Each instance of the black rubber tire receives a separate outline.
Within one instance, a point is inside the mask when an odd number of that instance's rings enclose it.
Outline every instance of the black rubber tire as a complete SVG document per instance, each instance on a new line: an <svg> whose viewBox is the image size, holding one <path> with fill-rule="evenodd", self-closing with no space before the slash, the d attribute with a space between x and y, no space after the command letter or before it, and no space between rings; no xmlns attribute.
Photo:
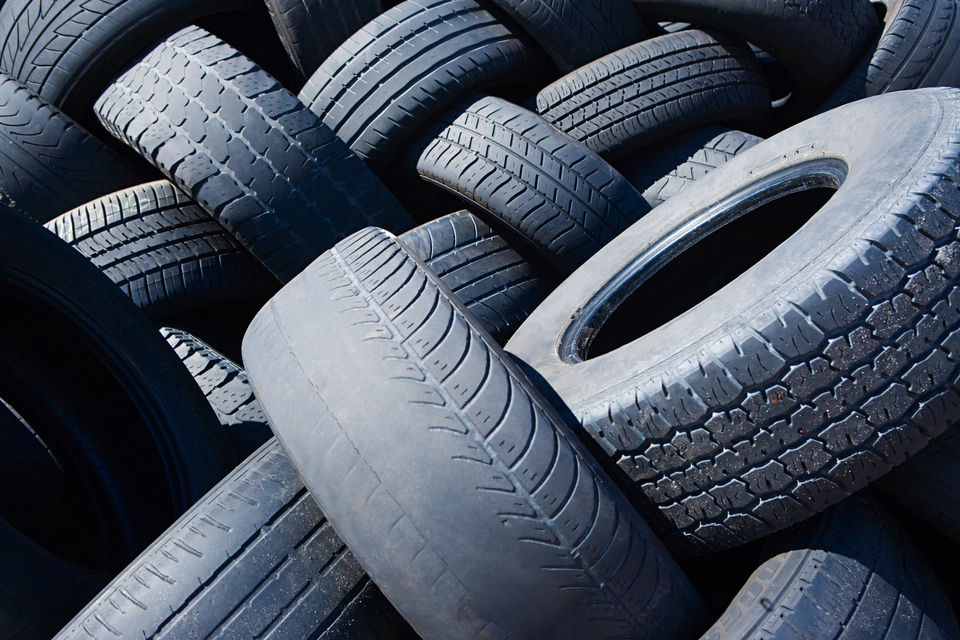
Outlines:
<svg viewBox="0 0 960 640"><path fill-rule="evenodd" d="M309 78L335 49L366 24L383 12L381 0L264 0L284 48L295 66L305 78Z"/></svg>
<svg viewBox="0 0 960 640"><path fill-rule="evenodd" d="M557 282L557 277L547 266L534 258L518 252L507 237L501 235L477 217L465 210L442 217L403 234L398 238L402 244L436 274L499 344L503 344L522 322L550 292Z"/></svg>
<svg viewBox="0 0 960 640"><path fill-rule="evenodd" d="M381 171L423 125L455 101L469 96L479 89L503 84L536 82L543 74L535 45L529 45L475 0L406 0L383 14L355 34L325 61L298 96L356 153L373 169Z"/></svg>
<svg viewBox="0 0 960 640"><path fill-rule="evenodd" d="M920 517L956 541L960 543L960 506L956 497L960 494L960 426L954 424L916 455L894 470L878 482L878 487L901 508Z"/></svg>
<svg viewBox="0 0 960 640"><path fill-rule="evenodd" d="M408 632L408 627L374 586L308 494L297 473L275 439L270 441L246 460L177 521L118 576L55 637L61 640L221 637L228 638L276 637L327 640L393 640Z"/></svg>
<svg viewBox="0 0 960 640"><path fill-rule="evenodd" d="M188 27L167 39L118 78L95 104L99 119L109 131L141 153L210 213L282 281L288 280L339 239L370 223L398 230L412 226L411 219L384 185L294 96L239 52L198 27Z"/></svg>
<svg viewBox="0 0 960 640"><path fill-rule="evenodd" d="M507 348L544 378L573 412L640 503L655 506L676 549L688 553L731 547L800 521L867 485L919 450L945 429L960 398L955 354L960 347L960 267L954 217L960 210L960 168L953 159L960 153L960 91L942 89L894 93L845 106L794 127L750 149L675 196L618 237L558 287L515 333ZM829 201L785 241L714 294L642 336L596 357L588 357L589 345L611 312L652 274L696 242L746 212L789 192L841 183ZM730 248L731 260L745 248Z"/></svg>
<svg viewBox="0 0 960 640"><path fill-rule="evenodd" d="M703 609L698 596L666 551L557 416L439 279L384 230L366 229L339 243L278 293L252 323L244 339L243 352L250 378L271 424L312 494L376 583L423 638L526 637L574 638L634 635L678 636L696 629ZM350 375L345 377L335 362L351 362ZM358 389L368 401L355 402Z"/></svg>
<svg viewBox="0 0 960 640"><path fill-rule="evenodd" d="M22 82L41 97L77 119L84 119L99 94L132 60L153 43L201 18L220 12L257 7L260 0L101 0L95 3L70 0L7 0L0 10L0 69Z"/></svg>
<svg viewBox="0 0 960 640"><path fill-rule="evenodd" d="M156 321L170 321L198 311L232 307L238 304L263 303L279 288L279 282L240 245L219 223L174 185L163 180L144 184L105 196L67 213L47 223L47 227L89 259L129 296L133 302Z"/></svg>
<svg viewBox="0 0 960 640"><path fill-rule="evenodd" d="M143 181L140 172L60 111L45 102L6 74L0 73L0 199L24 214L42 223L68 210L104 194Z"/></svg>
<svg viewBox="0 0 960 640"><path fill-rule="evenodd" d="M652 209L680 192L686 187L736 156L762 141L759 137L746 133L714 126L700 128L688 133L680 134L644 148L624 158L616 167L643 196Z"/></svg>
<svg viewBox="0 0 960 640"><path fill-rule="evenodd" d="M846 78L880 32L880 25L876 12L868 0L633 0L642 16L654 20L680 20L706 27L713 27L752 43L772 55L795 79L798 89L797 102L815 107Z"/></svg>
<svg viewBox="0 0 960 640"><path fill-rule="evenodd" d="M752 124L769 114L771 99L763 73L749 49L741 43L724 35L696 30L685 30L644 41L605 56L559 79L539 92L536 99L537 112L555 127L608 159L671 135L703 125L717 123Z"/></svg>
<svg viewBox="0 0 960 640"><path fill-rule="evenodd" d="M955 616L942 586L926 560L879 502L855 496L829 510L792 535L769 546L762 555L765 559L751 576L719 620L703 635L702 640L792 640L799 638L843 638L847 640L873 640L877 638L954 639L960 637Z"/></svg>
<svg viewBox="0 0 960 640"><path fill-rule="evenodd" d="M625 178L592 151L558 131L536 114L499 98L479 97L463 103L440 117L424 137L430 141L419 155L417 169L422 178L450 191L508 225L562 273L570 272L649 210L649 206Z"/></svg>
<svg viewBox="0 0 960 640"><path fill-rule="evenodd" d="M892 6L878 43L871 48L858 66L824 105L825 110L866 97L894 91L940 86L960 86L960 5L954 0L929 0L923 3L903 0Z"/></svg>
<svg viewBox="0 0 960 640"><path fill-rule="evenodd" d="M543 48L562 72L570 71L614 51L644 39L648 34L630 0L492 0L521 25Z"/></svg>

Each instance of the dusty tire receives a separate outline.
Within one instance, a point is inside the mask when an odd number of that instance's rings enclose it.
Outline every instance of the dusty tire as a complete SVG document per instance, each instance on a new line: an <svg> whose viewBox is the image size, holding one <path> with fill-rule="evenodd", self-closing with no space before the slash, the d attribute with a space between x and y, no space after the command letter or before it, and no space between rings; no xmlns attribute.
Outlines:
<svg viewBox="0 0 960 640"><path fill-rule="evenodd" d="M155 320L170 322L200 311L252 303L263 304L279 287L279 282L212 217L175 186L164 180L144 184L105 196L66 213L46 224L48 228L90 260L114 282L139 307Z"/></svg>
<svg viewBox="0 0 960 640"><path fill-rule="evenodd" d="M699 624L699 599L665 550L518 370L437 279L386 232L369 228L338 244L274 297L247 330L243 350L251 380L272 426L322 508L381 589L416 630L425 638L466 638L482 633L494 636L581 638L607 633L681 635ZM353 362L350 376L338 375L334 362ZM604 602L602 620L584 613ZM356 403L354 395L359 388L370 402ZM496 555L478 553L478 549L496 549Z"/></svg>
<svg viewBox="0 0 960 640"><path fill-rule="evenodd" d="M645 38L647 33L636 11L629 0L492 0L523 27L543 48L562 72L570 71L618 49L628 46Z"/></svg>
<svg viewBox="0 0 960 640"><path fill-rule="evenodd" d="M105 0L93 4L70 0L7 0L0 10L0 69L23 83L42 98L76 118L84 120L97 97L113 78L149 45L205 16L221 12L258 6L259 0Z"/></svg>
<svg viewBox="0 0 960 640"><path fill-rule="evenodd" d="M298 95L306 105L373 169L381 171L423 125L452 103L469 96L480 88L513 83L528 83L537 76L541 62L535 46L527 43L475 0L408 0L387 11L355 34L325 61Z"/></svg>
<svg viewBox="0 0 960 640"><path fill-rule="evenodd" d="M170 633L172 637L255 637L264 632L292 638L320 637L332 640L387 640L398 638L409 628L372 584L304 488L295 469L274 439L249 457L199 501L122 572L55 637L59 640L149 639Z"/></svg>
<svg viewBox="0 0 960 640"><path fill-rule="evenodd" d="M425 135L428 142L419 155L416 168L422 178L447 190L482 209L514 230L546 260L562 273L571 271L649 210L649 206L627 180L596 154L558 131L534 113L499 98L482 97L462 104L443 115Z"/></svg>
<svg viewBox="0 0 960 640"><path fill-rule="evenodd" d="M654 507L679 550L697 552L733 546L795 523L847 497L914 454L945 429L960 398L954 354L960 347L960 264L953 211L960 211L957 134L960 129L960 91L921 90L880 96L842 107L792 128L748 150L671 199L614 240L556 289L513 336L507 349L528 364L556 390L620 474L638 502ZM840 184L832 198L801 227L787 227L783 243L730 275L730 282L701 301L694 300L642 335L610 346L605 354L589 357L590 344L615 309L653 273L742 214L792 191ZM644 308L654 314L660 301L645 300L641 292L626 309ZM773 220L742 219L766 235ZM723 261L742 257L743 245L726 248ZM884 136L863 135L855 121L885 132ZM708 268L722 271L722 261Z"/></svg>
<svg viewBox="0 0 960 640"><path fill-rule="evenodd" d="M109 131L141 153L218 220L279 279L287 281L337 240L367 224L378 224L395 230L410 226L410 217L381 182L298 99L236 50L198 27L189 27L168 38L115 81L96 103L97 116Z"/></svg>
<svg viewBox="0 0 960 640"><path fill-rule="evenodd" d="M552 125L604 157L612 158L665 137L704 125L720 123L750 124L770 113L771 98L762 71L748 48L736 40L723 35L696 30L685 30L644 41L602 57L548 85L536 95L537 112Z"/></svg>
<svg viewBox="0 0 960 640"><path fill-rule="evenodd" d="M333 51L359 29L382 12L381 0L266 0L266 5L284 48L295 66L304 77L310 77Z"/></svg>
<svg viewBox="0 0 960 640"><path fill-rule="evenodd" d="M108 148L58 109L45 102L15 80L0 72L0 199L38 222L45 222L73 208L107 193L143 181L140 170Z"/></svg>

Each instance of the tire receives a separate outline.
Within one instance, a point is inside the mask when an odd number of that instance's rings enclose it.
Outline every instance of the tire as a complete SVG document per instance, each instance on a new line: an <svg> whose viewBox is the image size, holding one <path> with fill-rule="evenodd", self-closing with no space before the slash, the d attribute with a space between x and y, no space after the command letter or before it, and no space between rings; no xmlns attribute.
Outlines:
<svg viewBox="0 0 960 640"><path fill-rule="evenodd" d="M633 44L648 36L635 9L628 0L492 0L528 31L547 53L562 72L571 71L611 52Z"/></svg>
<svg viewBox="0 0 960 640"><path fill-rule="evenodd" d="M460 105L441 117L425 136L430 141L419 155L417 170L422 178L455 194L511 227L544 258L563 274L571 271L649 210L639 193L613 168L590 150L559 132L537 115L499 98L479 97Z"/></svg>
<svg viewBox="0 0 960 640"><path fill-rule="evenodd" d="M0 10L0 69L23 83L42 98L77 119L85 119L97 97L106 87L132 60L153 43L203 17L226 11L257 7L258 0L107 0L94 3L69 0L8 0Z"/></svg>
<svg viewBox="0 0 960 640"><path fill-rule="evenodd" d="M654 38L607 55L559 79L539 92L536 99L537 112L555 127L607 158L614 158L636 148L701 125L724 122L750 124L769 115L771 99L762 70L747 47L728 37L697 30L687 30Z"/></svg>
<svg viewBox="0 0 960 640"><path fill-rule="evenodd" d="M249 457L174 524L121 573L55 637L59 640L106 640L166 637L259 637L322 638L326 640L389 640L401 637L408 627L373 585L304 488L295 469L274 439Z"/></svg>
<svg viewBox="0 0 960 640"><path fill-rule="evenodd" d="M266 5L284 48L294 65L303 76L309 78L335 49L362 27L383 12L380 0L266 0Z"/></svg>
<svg viewBox="0 0 960 640"><path fill-rule="evenodd" d="M381 172L419 129L445 108L481 88L514 83L528 83L543 73L535 46L528 45L475 0L407 0L386 12L357 32L325 61L299 94L299 98L356 153L374 170Z"/></svg>
<svg viewBox="0 0 960 640"><path fill-rule="evenodd" d="M912 455L944 430L959 399L953 355L960 325L953 216L958 207L957 133L960 128L960 91L922 90L881 96L851 104L798 125L750 149L675 196L614 240L556 289L514 334L507 349L545 379L579 420L639 503L655 509L670 541L684 554L736 546L802 520L857 491ZM647 278L693 245L746 212L788 193L818 186L840 186L825 205L796 231L788 226L783 242L713 294L626 344L613 343L605 353L591 357L589 350L610 315ZM655 315L664 299L646 300L640 294L624 307ZM777 237L776 214L769 220L750 219L754 235ZM733 245L722 258L735 263L749 246ZM723 262L711 262L697 274L704 279L723 269ZM857 122L868 122L869 131L885 131L884 136L865 135Z"/></svg>
<svg viewBox="0 0 960 640"><path fill-rule="evenodd" d="M960 8L954 0L935 0L928 2L898 2L887 17L884 29L877 44L871 48L858 66L821 109L826 110L846 103L887 92L939 86L960 86Z"/></svg>
<svg viewBox="0 0 960 640"><path fill-rule="evenodd" d="M618 164L617 168L642 195L652 209L672 197L694 182L731 159L762 141L759 137L746 133L715 126L709 126L672 137L658 144L649 146L629 156Z"/></svg>
<svg viewBox="0 0 960 640"><path fill-rule="evenodd" d="M3 518L31 541L76 567L47 585L49 600L32 601L24 610L44 611L48 623L62 622L65 611L52 592L75 581L90 584L84 576L91 571L106 573L120 568L233 466L232 453L211 410L182 365L139 310L88 261L41 227L7 208L0 212L0 307L9 311L0 320L0 397L5 407L15 410L28 438L54 469L39 484L37 476L24 473L23 465L43 471L34 456L11 460L12 431L4 430L5 462L2 468L22 484L4 483ZM5 562L0 583L30 579Z"/></svg>
<svg viewBox="0 0 960 640"><path fill-rule="evenodd" d="M278 281L211 216L171 183L164 180L144 184L108 195L66 213L46 224L48 228L90 260L127 294L130 299L153 319L159 321L174 321L197 312L228 308L250 303L263 304L279 287Z"/></svg>
<svg viewBox="0 0 960 640"><path fill-rule="evenodd" d="M442 283L383 230L367 229L338 244L274 297L255 319L244 338L243 353L254 388L272 426L315 499L386 596L423 638L497 637L605 638L606 634L679 636L697 626L702 605L689 583L654 536L514 366ZM338 374L335 362L352 362L350 377ZM602 605L602 618L585 612ZM495 556L478 553L478 549L497 549ZM368 401L356 403L357 389Z"/></svg>
<svg viewBox="0 0 960 640"><path fill-rule="evenodd" d="M499 234L484 222L467 211L460 211L443 217L402 234L399 239L411 254L418 258L439 277L498 343L503 344L520 324L549 293L556 284L556 276L547 266L534 258L521 254L511 244L508 238Z"/></svg>
<svg viewBox="0 0 960 640"><path fill-rule="evenodd" d="M24 214L42 223L70 209L102 195L142 180L140 172L57 109L49 105L11 78L0 72L0 199Z"/></svg>
<svg viewBox="0 0 960 640"><path fill-rule="evenodd" d="M160 330L161 334L180 359L202 391L221 424L226 430L226 434L235 452L242 458L249 456L270 438L272 434L243 369L202 340L182 330L165 327Z"/></svg>
<svg viewBox="0 0 960 640"><path fill-rule="evenodd" d="M228 45L198 27L188 27L167 39L118 78L95 104L101 123L114 135L141 153L212 215L282 282L291 278L338 239L370 223L395 229L411 226L410 218L386 188L304 105L257 66Z"/></svg>
<svg viewBox="0 0 960 640"><path fill-rule="evenodd" d="M744 640L842 637L849 640L883 638L959 638L960 634L952 608L938 579L924 558L881 505L856 496L829 510L786 540L771 545L762 555L768 558L754 572L718 621L703 635L702 640Z"/></svg>
<svg viewBox="0 0 960 640"><path fill-rule="evenodd" d="M883 478L877 483L881 490L900 507L933 525L955 541L960 541L960 509L956 497L960 491L960 428L953 424L940 436L932 441L925 449Z"/></svg>
<svg viewBox="0 0 960 640"><path fill-rule="evenodd" d="M750 42L772 55L793 76L798 88L797 102L816 106L843 81L866 51L880 30L877 14L868 0L780 0L765 2L750 0L633 0L642 17L655 20L679 20L717 29Z"/></svg>

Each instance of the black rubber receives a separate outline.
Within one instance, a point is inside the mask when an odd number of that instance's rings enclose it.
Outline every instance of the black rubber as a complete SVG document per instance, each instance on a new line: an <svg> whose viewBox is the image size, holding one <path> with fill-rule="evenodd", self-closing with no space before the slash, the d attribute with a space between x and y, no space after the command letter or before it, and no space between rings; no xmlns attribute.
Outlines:
<svg viewBox="0 0 960 640"><path fill-rule="evenodd" d="M692 29L660 36L609 54L559 79L539 92L536 99L538 113L554 126L609 159L676 133L711 123L753 124L770 113L771 98L764 75L750 50L738 41L723 35Z"/></svg>
<svg viewBox="0 0 960 640"><path fill-rule="evenodd" d="M898 0L886 18L883 32L875 46L871 47L864 59L824 105L825 110L866 97L894 91L940 86L960 86L960 5L954 0Z"/></svg>
<svg viewBox="0 0 960 640"><path fill-rule="evenodd" d="M534 637L566 638L681 635L697 629L702 609L697 594L659 542L577 442L572 433L438 278L384 230L366 229L339 243L278 293L250 325L242 347L250 378L271 424L313 495L377 584L423 638ZM351 363L348 375L331 363Z"/></svg>
<svg viewBox="0 0 960 640"><path fill-rule="evenodd" d="M381 171L424 124L456 100L468 97L478 89L513 83L537 83L544 73L535 45L529 45L475 0L405 0L357 32L325 61L299 94L300 100L309 106L340 138L375 170Z"/></svg>
<svg viewBox="0 0 960 640"><path fill-rule="evenodd" d="M960 258L955 219L960 213L960 168L953 159L960 153L960 91L920 90L879 96L845 106L794 127L746 151L676 195L610 243L554 291L515 333L507 348L554 387L641 503L655 506L669 538L685 553L731 547L805 519L875 480L919 450L946 428L959 402ZM646 300L643 281L713 232L732 244L721 259L740 267L712 289L626 344L614 343L602 355L590 356L591 345L613 310L626 299L635 326L667 299ZM773 204L767 219L752 219L750 243L769 234L786 239L765 255L716 230L733 219L789 192L840 185L838 191L798 229L777 227L781 211ZM691 288L723 271L724 264L714 260L691 275Z"/></svg>
<svg viewBox="0 0 960 640"><path fill-rule="evenodd" d="M880 31L879 19L869 0L633 0L643 17L649 20L679 20L717 29L750 42L770 54L793 76L798 88L796 102L816 106L843 81L864 54Z"/></svg>
<svg viewBox="0 0 960 640"><path fill-rule="evenodd" d="M627 180L596 154L558 131L534 113L499 98L479 97L463 103L440 117L426 135L431 140L419 155L417 170L423 178L456 194L513 228L560 272L570 272L649 210L649 206Z"/></svg>
<svg viewBox="0 0 960 640"><path fill-rule="evenodd" d="M7 75L0 73L0 198L10 206L40 222L44 222L70 209L109 192L143 181L140 172L56 108L48 104Z"/></svg>
<svg viewBox="0 0 960 640"><path fill-rule="evenodd" d="M313 501L276 440L271 440L247 459L176 522L117 577L55 637L60 640L102 640L158 638L252 638L256 637L313 638L320 640L393 640L409 632L408 627L374 586Z"/></svg>
<svg viewBox="0 0 960 640"><path fill-rule="evenodd" d="M289 280L321 252L351 232L371 223L398 230L411 226L410 218L386 187L291 93L233 48L198 27L188 27L167 39L118 78L96 103L98 117L110 132L136 149L207 210L280 280Z"/></svg>
<svg viewBox="0 0 960 640"><path fill-rule="evenodd" d="M294 64L303 76L309 78L335 49L367 23L384 11L380 0L264 0L284 48Z"/></svg>
<svg viewBox="0 0 960 640"><path fill-rule="evenodd" d="M648 34L630 0L492 0L527 30L530 34L543 48L562 72L567 72L586 64L595 59L644 39Z"/></svg>
<svg viewBox="0 0 960 640"><path fill-rule="evenodd" d="M934 526L956 541L960 541L960 506L956 497L960 494L960 427L952 425L940 436L936 438L923 450L879 481L878 486L905 511L913 513Z"/></svg>
<svg viewBox="0 0 960 640"><path fill-rule="evenodd" d="M442 217L402 234L398 239L411 253L421 260L439 277L498 343L503 344L520 324L550 292L558 281L553 271L533 257L522 254L511 243L511 238L501 235L477 217L465 210Z"/></svg>
<svg viewBox="0 0 960 640"><path fill-rule="evenodd" d="M81 579L88 571L109 572L123 566L173 519L232 468L232 453L210 408L182 365L140 311L93 265L39 225L4 207L0 212L0 308L8 310L0 320L0 397L29 428L30 438L43 444L43 456L56 466L44 477L28 473L40 461L32 459L11 460L11 431L4 430L4 473L13 473L23 484L4 487L1 516L34 542L62 559L61 566L73 568L47 587L51 592ZM65 612L51 593L49 602L36 600L23 610L47 611L50 621L62 623ZM2 563L0 583L23 580L15 563Z"/></svg>
<svg viewBox="0 0 960 640"><path fill-rule="evenodd" d="M960 637L955 616L942 586L926 560L880 503L872 499L856 496L829 510L796 532L769 545L762 554L764 559L717 622L702 636L702 640L795 640L799 638L842 638L846 640L872 640L877 638L920 639L955 639Z"/></svg>
<svg viewBox="0 0 960 640"><path fill-rule="evenodd" d="M615 166L642 195L651 207L657 206L732 158L762 141L759 137L743 132L709 125L687 133L677 135L644 148L624 158Z"/></svg>
<svg viewBox="0 0 960 640"><path fill-rule="evenodd" d="M155 321L172 320L204 310L228 309L238 304L263 303L279 288L279 282L242 247L219 223L174 185L164 180L144 184L105 196L67 213L47 223L47 227L93 262L141 308Z"/></svg>
<svg viewBox="0 0 960 640"><path fill-rule="evenodd" d="M95 2L78 2L74 0L7 0L0 9L0 69L22 82L44 99L77 119L84 119L96 99L111 80L145 49L169 34L204 17L230 10L238 10L258 6L259 0L101 0Z"/></svg>

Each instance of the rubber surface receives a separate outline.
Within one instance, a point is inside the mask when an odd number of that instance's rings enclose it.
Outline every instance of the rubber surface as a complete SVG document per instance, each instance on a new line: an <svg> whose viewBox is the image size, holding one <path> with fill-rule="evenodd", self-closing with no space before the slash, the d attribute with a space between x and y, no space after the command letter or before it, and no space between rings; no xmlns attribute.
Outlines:
<svg viewBox="0 0 960 640"><path fill-rule="evenodd" d="M105 196L69 212L47 223L47 227L89 259L129 296L133 302L155 320L174 319L204 309L228 309L238 304L265 302L279 287L279 283L222 226L178 188L164 180L144 184Z"/></svg>
<svg viewBox="0 0 960 640"><path fill-rule="evenodd" d="M957 157L960 137L960 91L921 90L878 96L837 109L792 128L739 155L665 203L604 248L549 296L512 337L507 349L544 377L606 454L638 501L653 506L677 548L689 553L734 546L809 517L872 482L922 448L947 427L958 401L957 341L960 336L960 265L956 235L960 198ZM736 215L786 191L842 183L829 201L786 240L719 290L680 315L607 353L590 358L588 346L612 310L665 262ZM748 246L729 250L729 261Z"/></svg>
<svg viewBox="0 0 960 640"><path fill-rule="evenodd" d="M647 32L630 0L492 0L527 30L543 48L562 72L573 70L613 51L628 46L645 38Z"/></svg>
<svg viewBox="0 0 960 640"><path fill-rule="evenodd" d="M387 189L303 104L251 61L201 28L189 27L172 36L140 60L113 83L95 105L99 119L110 132L140 152L217 219L281 281L289 280L315 257L345 235L370 223L397 230L411 226L410 218Z"/></svg>
<svg viewBox="0 0 960 640"><path fill-rule="evenodd" d="M700 128L688 133L680 134L644 148L622 159L616 167L641 194L651 207L655 207L672 197L694 182L731 159L762 141L759 137L746 133L714 126Z"/></svg>
<svg viewBox="0 0 960 640"><path fill-rule="evenodd" d="M562 134L537 115L499 98L481 97L456 107L439 119L426 135L433 138L420 154L416 167L421 177L452 192L510 226L560 272L570 272L610 240L649 210L639 193L606 162L581 144Z"/></svg>
<svg viewBox="0 0 960 640"><path fill-rule="evenodd" d="M402 636L408 627L374 586L313 501L276 440L271 440L247 459L176 522L117 577L55 637L60 640L171 638L314 638L325 640L391 640Z"/></svg>
<svg viewBox="0 0 960 640"><path fill-rule="evenodd" d="M142 178L138 168L133 167L59 110L45 102L7 75L0 73L0 198L23 214L42 222L106 193L140 182Z"/></svg>
<svg viewBox="0 0 960 640"><path fill-rule="evenodd" d="M829 510L786 540L780 539L763 554L768 557L756 570L718 621L703 635L702 640L780 640L802 638L840 638L844 640L886 638L919 639L943 639L960 637L955 616L941 584L927 562L879 502L856 496Z"/></svg>
<svg viewBox="0 0 960 640"><path fill-rule="evenodd" d="M752 124L769 114L771 101L764 75L749 49L737 40L720 34L696 30L685 30L644 41L602 57L550 84L536 95L537 112L554 126L601 155L610 158L674 134L706 124L726 122Z"/></svg>
<svg viewBox="0 0 960 640"><path fill-rule="evenodd" d="M381 0L264 0L284 48L296 67L304 77L310 77L336 48L367 23L383 11Z"/></svg>
<svg viewBox="0 0 960 640"><path fill-rule="evenodd" d="M508 637L546 637L569 638L684 634L697 625L701 606L689 583L655 537L612 486L565 425L439 280L383 230L367 229L338 244L274 297L248 328L243 350L251 380L272 426L322 508L387 597L423 638ZM328 363L352 362L349 377ZM358 389L368 401L355 402Z"/></svg>
<svg viewBox="0 0 960 640"><path fill-rule="evenodd" d="M474 93L477 89L505 84L535 82L543 73L542 64L535 45L529 45L476 0L406 0L384 13L355 34L325 61L299 94L300 100L306 104L352 149L372 168L381 172L419 129L447 106Z"/></svg>
<svg viewBox="0 0 960 640"><path fill-rule="evenodd" d="M154 42L203 17L226 11L257 7L259 0L100 0L94 2L78 2L74 0L7 0L0 8L0 69L22 82L44 99L78 119L84 118L100 93L131 61Z"/></svg>

